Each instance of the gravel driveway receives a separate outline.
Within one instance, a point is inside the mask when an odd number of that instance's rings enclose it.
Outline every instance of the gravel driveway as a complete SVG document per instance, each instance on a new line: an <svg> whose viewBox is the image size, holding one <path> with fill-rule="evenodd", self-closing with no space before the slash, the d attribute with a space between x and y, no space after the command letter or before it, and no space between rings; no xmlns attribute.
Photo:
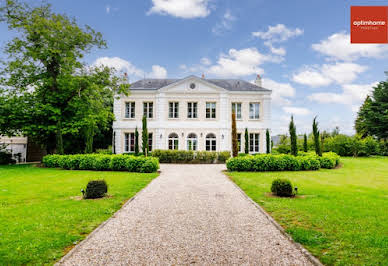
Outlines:
<svg viewBox="0 0 388 266"><path fill-rule="evenodd" d="M87 239L79 244L58 263L62 265L96 265L201 264L244 264L267 265L311 265L311 262L295 244L288 240L270 220L221 172L226 167L222 165L187 165L161 164L161 175L153 181L131 201L124 205L122 209L104 224L94 231Z"/></svg>

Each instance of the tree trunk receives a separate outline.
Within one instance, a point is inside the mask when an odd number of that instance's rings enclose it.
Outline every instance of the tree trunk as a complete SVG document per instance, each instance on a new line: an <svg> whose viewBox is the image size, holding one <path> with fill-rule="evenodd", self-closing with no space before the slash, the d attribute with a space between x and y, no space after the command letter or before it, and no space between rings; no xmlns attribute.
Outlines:
<svg viewBox="0 0 388 266"><path fill-rule="evenodd" d="M56 153L59 154L64 154L63 140L62 129L62 125L61 120L58 120L57 122L56 129L57 127L56 138Z"/></svg>

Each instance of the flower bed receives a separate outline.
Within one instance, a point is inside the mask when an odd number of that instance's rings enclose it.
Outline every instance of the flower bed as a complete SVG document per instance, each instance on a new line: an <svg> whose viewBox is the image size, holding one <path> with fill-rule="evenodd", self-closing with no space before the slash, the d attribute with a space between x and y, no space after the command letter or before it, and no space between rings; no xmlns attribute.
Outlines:
<svg viewBox="0 0 388 266"><path fill-rule="evenodd" d="M52 168L59 168L77 170L88 170L111 171L123 171L147 173L156 172L159 168L159 163L158 158L138 156L139 157L124 155L115 155L93 154L78 154L74 155L45 155L42 161L45 167Z"/></svg>

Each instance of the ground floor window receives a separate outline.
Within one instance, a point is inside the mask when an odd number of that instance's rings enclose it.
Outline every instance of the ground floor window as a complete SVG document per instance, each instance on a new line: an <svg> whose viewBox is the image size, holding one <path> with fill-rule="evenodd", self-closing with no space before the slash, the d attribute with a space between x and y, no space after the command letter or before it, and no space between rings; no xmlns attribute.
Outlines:
<svg viewBox="0 0 388 266"><path fill-rule="evenodd" d="M206 136L206 141L205 145L206 147L206 151L216 151L216 136L213 134L211 133Z"/></svg>
<svg viewBox="0 0 388 266"><path fill-rule="evenodd" d="M259 135L258 133L254 133L249 135L250 147L250 152L259 152Z"/></svg>
<svg viewBox="0 0 388 266"><path fill-rule="evenodd" d="M190 133L187 138L187 150L191 150L196 151L198 146L198 142L197 137L194 133Z"/></svg>
<svg viewBox="0 0 388 266"><path fill-rule="evenodd" d="M171 133L168 138L168 149L171 150L178 150L179 143L178 136L176 133Z"/></svg>
<svg viewBox="0 0 388 266"><path fill-rule="evenodd" d="M241 152L241 135L242 137L241 133L238 133L237 136L238 147L238 151Z"/></svg>
<svg viewBox="0 0 388 266"><path fill-rule="evenodd" d="M148 135L148 151L150 152L152 151L153 143L153 135L154 134L150 133Z"/></svg>
<svg viewBox="0 0 388 266"><path fill-rule="evenodd" d="M126 152L134 152L135 148L135 134L133 133L125 133L124 150Z"/></svg>

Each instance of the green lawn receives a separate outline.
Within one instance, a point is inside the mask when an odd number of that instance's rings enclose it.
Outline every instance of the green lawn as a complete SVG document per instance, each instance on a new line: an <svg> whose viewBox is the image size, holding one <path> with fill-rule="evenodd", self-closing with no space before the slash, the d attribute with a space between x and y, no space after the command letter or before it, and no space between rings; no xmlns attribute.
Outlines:
<svg viewBox="0 0 388 266"><path fill-rule="evenodd" d="M38 168L30 165L21 165L17 166L0 166L0 265L39 264L51 264L64 255L66 250L78 241L82 240L89 233L121 207L124 202L149 183L157 174L144 174L121 172L72 171L68 170ZM105 179L109 185L108 192L112 197L96 200L81 200L75 197L81 195L80 189L86 187L87 182L92 179Z"/></svg>
<svg viewBox="0 0 388 266"><path fill-rule="evenodd" d="M236 172L228 173L233 180L238 185L255 201L260 205L285 228L294 240L302 244L325 264L332 265L388 265L388 157L384 158L340 158L343 165L341 169L301 172L278 172L256 173ZM290 179L298 188L303 197L294 199L268 197L272 180L278 177Z"/></svg>

